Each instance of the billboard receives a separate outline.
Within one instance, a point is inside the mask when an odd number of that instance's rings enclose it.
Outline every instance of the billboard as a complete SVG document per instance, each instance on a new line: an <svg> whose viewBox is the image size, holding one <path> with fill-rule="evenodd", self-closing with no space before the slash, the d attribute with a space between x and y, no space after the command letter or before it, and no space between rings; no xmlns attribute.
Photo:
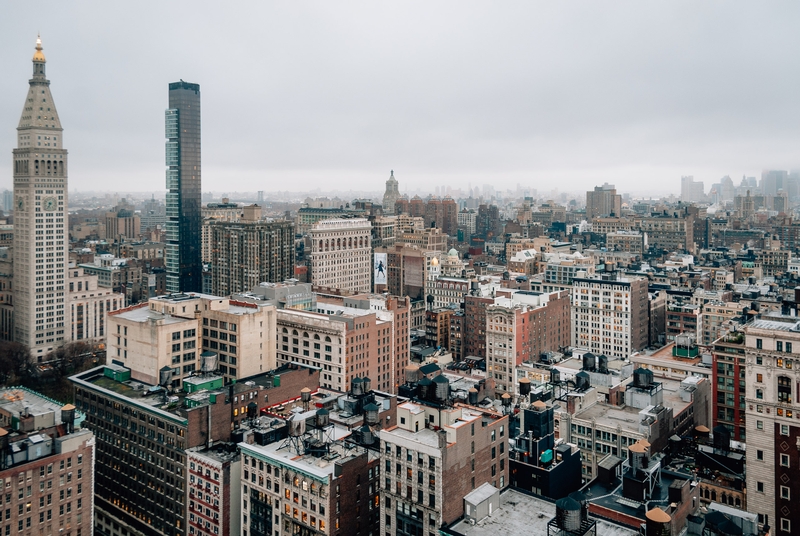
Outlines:
<svg viewBox="0 0 800 536"><path fill-rule="evenodd" d="M374 253L374 285L387 285L387 253Z"/></svg>

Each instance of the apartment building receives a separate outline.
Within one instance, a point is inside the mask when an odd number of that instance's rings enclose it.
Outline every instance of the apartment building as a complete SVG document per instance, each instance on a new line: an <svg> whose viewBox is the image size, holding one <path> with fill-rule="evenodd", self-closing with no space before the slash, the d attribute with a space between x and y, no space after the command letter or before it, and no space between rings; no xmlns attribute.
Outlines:
<svg viewBox="0 0 800 536"><path fill-rule="evenodd" d="M568 291L546 294L523 291L517 291L512 294L511 298L498 298L493 305L488 305L486 315L487 377L495 379L497 389L511 393L517 392L515 368L526 361L538 362L542 353L550 351L559 351L570 344L570 296Z"/></svg>
<svg viewBox="0 0 800 536"><path fill-rule="evenodd" d="M381 533L402 535L437 534L440 527L448 525L464 515L464 496L487 482L499 490L508 486L508 443L509 423L508 416L466 405L445 406L425 403L415 399L397 406L397 425L379 431L382 474L380 495L381 521Z"/></svg>
<svg viewBox="0 0 800 536"><path fill-rule="evenodd" d="M246 291L262 282L281 282L294 276L295 250L294 240L295 236L294 223L289 221L260 221L261 208L256 205L244 207L242 219L237 222L220 221L208 224L210 231L210 259L212 275L212 294L224 296Z"/></svg>

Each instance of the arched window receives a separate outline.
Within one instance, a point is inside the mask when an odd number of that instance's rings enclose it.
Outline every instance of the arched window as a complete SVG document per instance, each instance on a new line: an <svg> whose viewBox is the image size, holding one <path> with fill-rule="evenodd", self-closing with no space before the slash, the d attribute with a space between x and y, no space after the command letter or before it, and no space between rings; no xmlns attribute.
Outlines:
<svg viewBox="0 0 800 536"><path fill-rule="evenodd" d="M318 334L314 334L314 340L320 340L320 338Z"/></svg>
<svg viewBox="0 0 800 536"><path fill-rule="evenodd" d="M282 329L282 333L287 334L288 334L288 331L286 327L285 327Z"/></svg>

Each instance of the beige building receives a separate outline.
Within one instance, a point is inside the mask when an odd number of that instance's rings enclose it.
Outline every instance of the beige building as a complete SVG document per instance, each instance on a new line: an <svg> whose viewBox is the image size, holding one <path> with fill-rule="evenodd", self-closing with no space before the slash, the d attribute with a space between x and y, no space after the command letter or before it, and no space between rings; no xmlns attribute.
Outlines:
<svg viewBox="0 0 800 536"><path fill-rule="evenodd" d="M107 314L122 308L125 304L125 295L113 292L111 288L99 287L97 276L84 274L83 268L77 267L71 267L69 271L69 301L71 324L70 336L72 341L82 341L94 344L106 343L106 322Z"/></svg>
<svg viewBox="0 0 800 536"><path fill-rule="evenodd" d="M572 345L588 349L597 355L603 354L611 358L627 359L632 353L648 345L648 282L646 278L605 275L601 277L574 278L573 282L572 299Z"/></svg>
<svg viewBox="0 0 800 536"><path fill-rule="evenodd" d="M371 291L372 269L371 225L368 220L361 218L337 219L324 220L314 224L309 234L311 242L311 281L313 285L354 293L367 292Z"/></svg>
<svg viewBox="0 0 800 536"><path fill-rule="evenodd" d="M709 302L704 304L701 315L700 330L700 343L704 345L709 345L727 333L731 320L742 315L744 304L736 302Z"/></svg>
<svg viewBox="0 0 800 536"><path fill-rule="evenodd" d="M605 183L601 186L594 187L594 190L587 191L586 198L586 218L591 221L593 218L615 216L619 217L621 213L621 196L617 192L614 185Z"/></svg>
<svg viewBox="0 0 800 536"><path fill-rule="evenodd" d="M33 57L33 73L17 130L18 148L13 151L14 210L14 301L15 340L29 347L33 358L40 362L49 351L69 341L70 320L66 292L68 260L68 229L67 151L63 147L63 131L50 90L50 83L45 74L45 57L42 51L41 40L37 40L36 51Z"/></svg>
<svg viewBox="0 0 800 536"><path fill-rule="evenodd" d="M180 386L182 381L201 370L201 353L209 351L217 354L219 372L223 374L226 382L254 375L275 368L275 308L195 293L187 293L151 298L148 303L131 307L109 314L107 334L107 359L131 369L131 378L151 384L159 384L159 371L166 366L172 368L173 386Z"/></svg>
<svg viewBox="0 0 800 536"><path fill-rule="evenodd" d="M609 250L624 251L633 253L642 254L647 251L648 246L646 233L641 233L634 231L618 231L606 234L606 246Z"/></svg>

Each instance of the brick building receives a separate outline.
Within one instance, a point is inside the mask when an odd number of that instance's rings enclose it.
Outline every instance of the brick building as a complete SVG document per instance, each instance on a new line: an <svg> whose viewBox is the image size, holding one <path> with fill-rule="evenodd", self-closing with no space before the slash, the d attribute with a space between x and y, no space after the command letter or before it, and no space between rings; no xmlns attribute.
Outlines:
<svg viewBox="0 0 800 536"><path fill-rule="evenodd" d="M570 296L568 291L543 294L524 291L517 291L509 298L498 298L494 305L488 306L486 315L487 377L494 378L498 390L513 393L517 392L515 368L526 361L538 362L542 353L550 351L559 351L570 345Z"/></svg>
<svg viewBox="0 0 800 536"><path fill-rule="evenodd" d="M464 496L487 482L500 490L508 486L508 443L509 423L508 416L470 406L460 405L449 407L410 401L397 406L397 425L379 432L382 474L380 487L381 533L403 535L436 533L440 527L451 524L464 515Z"/></svg>
<svg viewBox="0 0 800 536"><path fill-rule="evenodd" d="M131 380L131 369L107 364L70 377L74 387L76 406L86 414L85 426L97 436L97 462L94 482L97 507L96 533L104 536L139 535L177 535L196 534L200 524L192 525L189 508L198 507L199 489L192 487L190 450L230 441L232 430L240 425L251 401L259 407L289 399L303 387L318 388L319 371L300 367L287 367L234 384L223 385L223 375L216 373L194 376L183 381L181 390L164 391L162 387ZM205 491L205 481L212 487L213 475L204 479L203 503L210 503L208 521L223 529L222 516L229 515L230 509L217 508L218 519L210 512L215 500L225 502L225 489Z"/></svg>

